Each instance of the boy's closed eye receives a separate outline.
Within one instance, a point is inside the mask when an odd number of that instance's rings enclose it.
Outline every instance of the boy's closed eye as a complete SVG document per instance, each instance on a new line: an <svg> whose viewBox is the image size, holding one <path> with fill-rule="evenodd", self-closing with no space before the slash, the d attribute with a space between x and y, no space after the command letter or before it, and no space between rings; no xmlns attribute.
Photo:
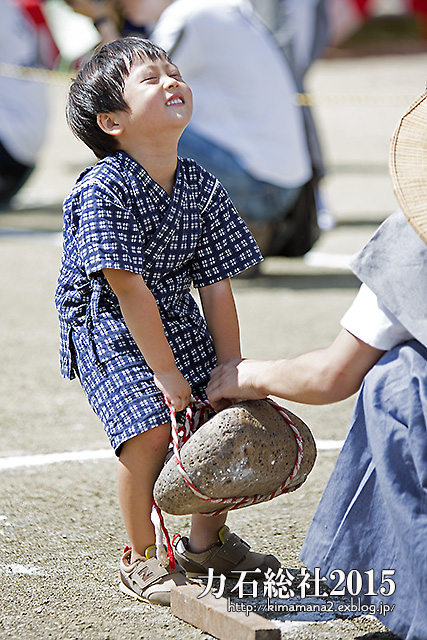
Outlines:
<svg viewBox="0 0 427 640"><path fill-rule="evenodd" d="M159 76L157 75L151 75L151 74L146 77L141 78L141 82L155 82L159 80ZM169 73L168 76L172 78L175 78L182 81L182 77L180 73L178 72L174 72L176 73Z"/></svg>

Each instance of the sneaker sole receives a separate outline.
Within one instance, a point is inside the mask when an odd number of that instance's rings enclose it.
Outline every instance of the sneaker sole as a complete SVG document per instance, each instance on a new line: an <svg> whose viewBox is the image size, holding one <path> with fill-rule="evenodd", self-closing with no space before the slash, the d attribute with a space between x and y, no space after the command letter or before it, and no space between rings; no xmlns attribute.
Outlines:
<svg viewBox="0 0 427 640"><path fill-rule="evenodd" d="M151 605L160 606L170 606L170 601L169 604L164 604L157 602L155 602L136 593L128 587L122 582L120 582L119 587L120 591L124 594L129 596L139 601L144 602Z"/></svg>
<svg viewBox="0 0 427 640"><path fill-rule="evenodd" d="M122 582L120 582L119 587L120 591L126 595L127 595L137 600L142 601L149 603L149 600L137 594L129 588Z"/></svg>

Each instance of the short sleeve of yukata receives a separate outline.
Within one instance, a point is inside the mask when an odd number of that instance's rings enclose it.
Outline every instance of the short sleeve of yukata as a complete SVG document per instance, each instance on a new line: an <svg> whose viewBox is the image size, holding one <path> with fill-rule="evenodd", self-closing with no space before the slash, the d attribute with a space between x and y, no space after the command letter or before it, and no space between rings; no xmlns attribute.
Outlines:
<svg viewBox="0 0 427 640"><path fill-rule="evenodd" d="M76 238L80 255L87 275L93 277L99 277L101 270L107 268L120 269L136 273L143 274L144 254L144 249L140 239L141 231L130 207L125 205L126 197L119 182L114 182L111 178L103 182L103 173L99 172L94 178L89 178L82 187L80 193L80 219Z"/></svg>
<svg viewBox="0 0 427 640"><path fill-rule="evenodd" d="M227 193L220 183L216 181L206 203L201 205L201 214L203 229L193 261L192 268L192 275L194 286L198 288L203 287L233 276L262 261L262 256L252 235L232 203Z"/></svg>

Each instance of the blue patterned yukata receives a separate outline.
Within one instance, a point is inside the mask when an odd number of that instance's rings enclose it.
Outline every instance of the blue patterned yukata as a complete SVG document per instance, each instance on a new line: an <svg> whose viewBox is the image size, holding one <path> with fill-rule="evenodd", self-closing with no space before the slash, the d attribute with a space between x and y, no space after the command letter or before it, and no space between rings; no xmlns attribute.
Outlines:
<svg viewBox="0 0 427 640"><path fill-rule="evenodd" d="M93 409L100 418L116 454L124 442L138 434L168 421L169 414L162 395L154 383L153 375L127 328L117 299L102 272L106 268L120 269L140 274L156 300L167 339L172 349L177 366L192 388L195 395L203 395L211 370L216 364L215 350L206 323L190 290L191 286L200 288L233 276L259 262L262 258L255 241L218 181L192 160L179 158L173 195L169 196L140 165L121 150L83 172L64 204L63 256L56 294L56 305L59 313L61 337L60 357L62 376L72 378L77 374Z"/></svg>
<svg viewBox="0 0 427 640"><path fill-rule="evenodd" d="M313 520L302 549L301 558L310 570L320 568L321 575L329 578L335 569L350 577L350 591L356 604L376 607L375 615L392 631L405 640L427 640L427 246L410 225L400 210L386 220L353 262L353 270L413 337L387 351L366 375L358 397L349 433ZM336 573L328 583L337 587L338 578ZM347 586L344 580L338 588ZM386 613L383 604L389 607Z"/></svg>

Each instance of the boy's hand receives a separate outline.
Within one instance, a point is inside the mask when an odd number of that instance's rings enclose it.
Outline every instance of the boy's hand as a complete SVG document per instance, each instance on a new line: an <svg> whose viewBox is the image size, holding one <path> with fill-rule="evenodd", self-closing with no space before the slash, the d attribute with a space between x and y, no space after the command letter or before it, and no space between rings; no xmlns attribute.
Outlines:
<svg viewBox="0 0 427 640"><path fill-rule="evenodd" d="M191 387L177 368L160 374L155 374L154 381L156 385L167 399L173 406L176 412L182 411L187 407L191 400Z"/></svg>

